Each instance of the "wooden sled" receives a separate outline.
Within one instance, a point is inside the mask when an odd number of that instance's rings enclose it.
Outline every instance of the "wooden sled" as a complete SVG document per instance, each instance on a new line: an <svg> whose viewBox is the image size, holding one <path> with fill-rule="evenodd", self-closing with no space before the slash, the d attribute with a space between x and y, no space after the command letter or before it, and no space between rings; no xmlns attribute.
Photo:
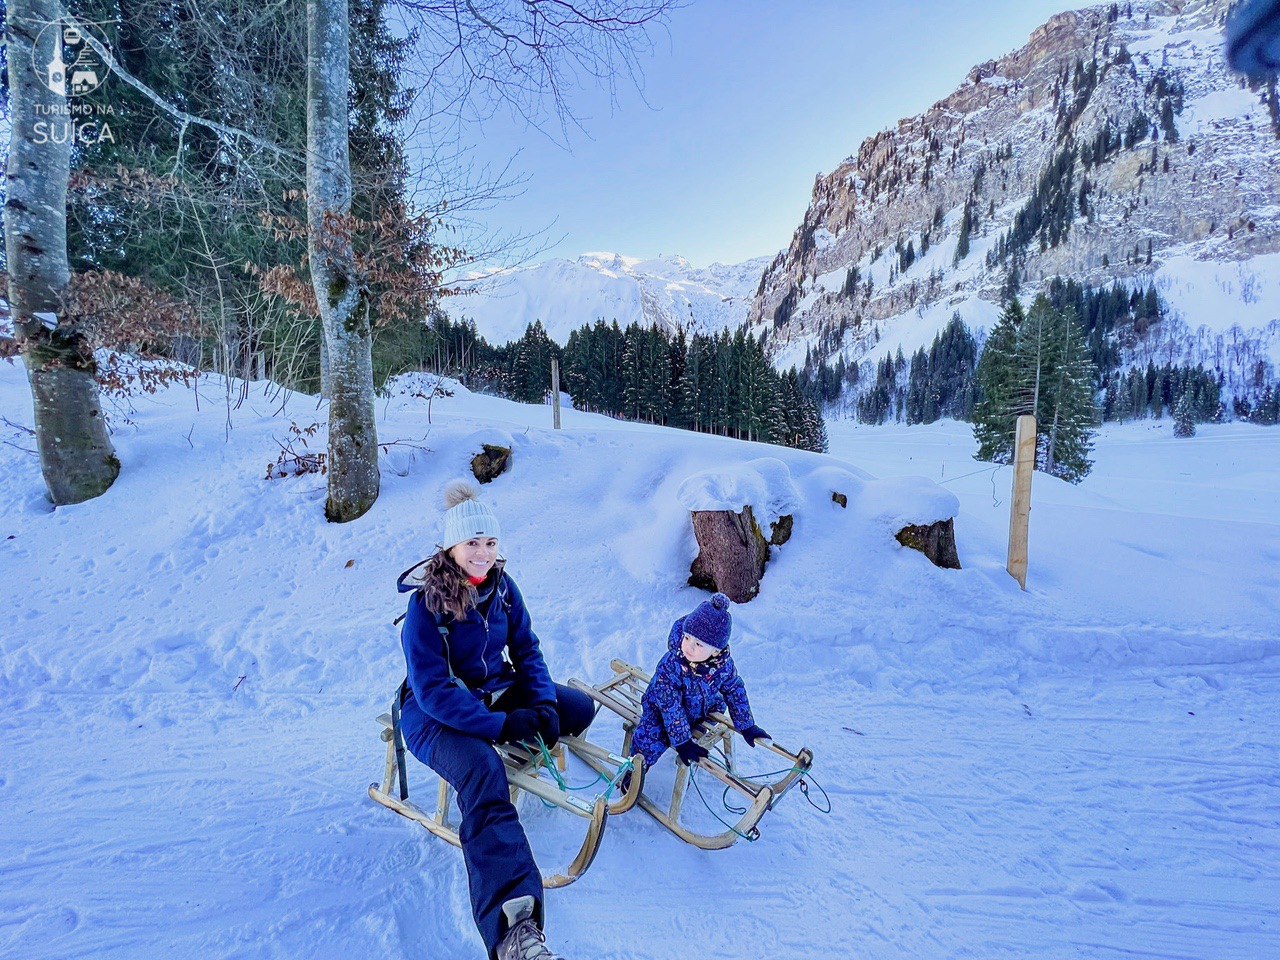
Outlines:
<svg viewBox="0 0 1280 960"><path fill-rule="evenodd" d="M738 732L727 714L715 712L693 727L693 740L708 749L719 744L727 761L724 765L709 758L698 762L698 766L739 795L747 805L738 822L719 835L694 832L678 821L691 769L679 763L669 805L664 809L642 790L636 799L638 805L680 838L703 849L722 849L730 846L741 837L759 838L758 823L763 816L811 767L814 755L805 747L795 754L770 741L758 741L758 745L786 759L791 769L774 779L762 779L741 774L733 769L733 738ZM641 699L652 676L617 658L610 662L615 676L603 684L595 686L571 678L567 685L586 694L621 717L625 729L621 755L629 755L633 735L641 714ZM572 752L599 773L607 775L608 769L592 752L605 753L600 748L576 738L564 738L564 742ZM640 757L635 756L637 764L644 763ZM638 776L629 785L634 789Z"/></svg>
<svg viewBox="0 0 1280 960"><path fill-rule="evenodd" d="M591 745L596 762L590 765L608 781L604 791L586 800L539 776L539 770L548 765L542 752L533 753L514 743L494 746L505 766L513 804L521 789L573 815L588 820L581 848L564 869L542 877L544 889L562 887L573 882L589 868L600 846L608 814L614 810L630 809L639 794L642 778L633 776L629 791L622 793L619 785L629 768L626 761ZM397 703L391 713L379 715L381 738L387 745L385 772L381 783L371 783L367 792L372 799L421 825L435 835L458 847L461 843L456 827L448 821L453 789L443 778L439 779L434 813L429 813L410 800L406 776L405 746L398 722ZM560 771L564 769L564 749L557 745L551 752ZM610 796L619 795L611 804Z"/></svg>

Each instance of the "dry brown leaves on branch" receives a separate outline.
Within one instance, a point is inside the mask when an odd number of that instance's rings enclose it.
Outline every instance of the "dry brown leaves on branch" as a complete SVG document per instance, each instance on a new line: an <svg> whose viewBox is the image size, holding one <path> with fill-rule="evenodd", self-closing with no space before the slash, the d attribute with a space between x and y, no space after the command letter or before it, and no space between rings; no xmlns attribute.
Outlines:
<svg viewBox="0 0 1280 960"><path fill-rule="evenodd" d="M142 169L130 169L118 164L110 175L87 169L72 170L68 183L68 192L72 199L91 201L110 192L114 200L128 202L144 207L163 201L171 201L179 194L188 194L189 190L175 177L158 175Z"/></svg>
<svg viewBox="0 0 1280 960"><path fill-rule="evenodd" d="M105 349L115 351L96 367L99 387L110 396L125 397L139 390L150 393L177 381L190 387L199 371L167 359L162 354L178 336L199 336L196 314L190 305L141 279L106 269L74 274L58 311L59 326L82 336L85 350ZM16 357L22 352L22 339L0 336L0 358ZM7 288L7 275L0 270L0 286Z"/></svg>
<svg viewBox="0 0 1280 960"><path fill-rule="evenodd" d="M281 449L275 461L268 464L265 479L271 479L317 473L323 475L327 472L327 453L309 451L307 440L315 436L320 429L320 424L314 422L304 427L299 427L296 422L290 422L289 437L284 441L276 440ZM294 444L300 445L303 449L299 450Z"/></svg>
<svg viewBox="0 0 1280 960"><path fill-rule="evenodd" d="M347 252L353 252L356 279L377 323L424 318L436 300L462 292L457 287L444 285L445 272L471 260L463 249L434 242L439 225L427 215L410 215L403 203L390 206L372 221L349 215L326 214L319 230L319 245L327 251L345 257ZM309 271L308 256L304 255L298 266L278 265L266 269L247 262L245 270L258 278L264 293L281 298L308 316L319 316ZM261 219L279 241L304 239L310 234L307 225L294 216L262 212ZM298 199L298 191L288 191L283 200Z"/></svg>
<svg viewBox="0 0 1280 960"><path fill-rule="evenodd" d="M122 399L133 395L140 391L150 394L175 383L179 383L189 388L194 386L199 376L199 369L164 358L141 359L113 351L97 364L96 378L101 391L106 395Z"/></svg>
<svg viewBox="0 0 1280 960"><path fill-rule="evenodd" d="M195 311L187 302L139 278L108 270L96 270L74 274L68 289L63 315L73 318L95 347L129 350L147 356L161 351L177 337L185 335L196 336L200 333Z"/></svg>
<svg viewBox="0 0 1280 960"><path fill-rule="evenodd" d="M198 369L169 360L165 354L178 336L198 336L199 328L195 312L188 303L139 278L107 270L83 272L72 277L67 298L67 315L74 318L92 346L113 351L98 365L97 378L102 391L110 396L125 397L140 391L151 393L176 382L191 387L198 376Z"/></svg>

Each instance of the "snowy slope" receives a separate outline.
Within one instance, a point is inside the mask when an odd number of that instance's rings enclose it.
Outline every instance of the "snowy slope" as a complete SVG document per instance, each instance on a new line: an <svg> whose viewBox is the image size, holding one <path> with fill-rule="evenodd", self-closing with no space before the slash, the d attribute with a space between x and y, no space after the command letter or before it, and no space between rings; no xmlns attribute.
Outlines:
<svg viewBox="0 0 1280 960"><path fill-rule="evenodd" d="M625 326L636 321L646 326L655 322L670 331L682 326L687 332L714 332L738 327L746 318L750 303L769 257L734 265L714 264L706 268L696 268L679 256L644 260L608 253L588 253L575 260L555 259L539 264L473 278L475 293L448 303L450 315L474 319L480 332L494 345L520 338L528 325L540 319L552 339L564 345L572 331L601 319Z"/></svg>
<svg viewBox="0 0 1280 960"><path fill-rule="evenodd" d="M176 387L113 414L123 474L102 499L50 511L30 452L30 402L21 368L0 363L0 448L0 571L14 599L0 642L0 834L0 955L36 959L479 957L459 852L368 800L364 788L382 772L375 719L404 673L395 627L395 575L433 549L440 491L482 441L501 437L514 447L514 469L483 490L504 523L504 547L556 677L603 678L614 655L653 666L671 621L706 596L683 583L694 545L678 492L695 473L769 457L783 464L796 489L796 531L768 566L760 597L735 609L734 651L760 722L784 744L810 746L833 809L824 817L793 793L764 820L762 840L711 854L682 844L638 811L611 820L597 862L580 882L549 895L550 939L570 960L671 957L1046 960L1132 956L1255 960L1280 955L1280 804L1277 789L1280 583L1280 433L1233 423L1175 442L1162 421L1105 432L1094 473L1077 487L1036 475L1028 592L1002 572L1009 472L971 461L972 441L963 425L872 429L834 422L830 457L564 412L564 431L549 430L549 411L458 391L427 408L410 382L379 403L384 492L368 516L340 527L322 521L323 478L261 479L290 426L324 418L313 398L275 396L254 383L243 405L227 405L218 381L202 380L200 400ZM923 475L957 498L961 571L941 571L889 539L889 517L915 504L922 483L871 479ZM537 855L550 866L576 847L578 826L526 799L521 810ZM863 487L845 511L829 501L830 486ZM414 763L410 780L425 791L429 777Z"/></svg>
<svg viewBox="0 0 1280 960"><path fill-rule="evenodd" d="M1177 363L1220 371L1226 396L1252 394L1259 361L1265 382L1274 383L1280 366L1280 118L1272 119L1265 88L1253 89L1226 66L1222 30L1230 0L1137 0L1131 3L1093 5L1054 16L1018 51L976 67L954 92L919 115L865 140L856 152L815 181L813 197L789 248L767 270L750 316L757 332L769 329L771 354L781 370L811 354L829 361L867 361L928 345L957 309L976 330L995 314L1010 265L993 250L1033 200L1043 206L1042 178L1065 147L1088 149L1105 129L1117 138L1138 115L1154 126L1146 136L1123 141L1098 164L1075 157L1069 192L1077 201L1065 239L1043 250L1034 240L1023 249L1018 269L1024 305L1056 277L1070 278L1089 288L1155 285L1172 311L1145 342L1122 343L1124 364ZM1179 110L1167 100L1174 140L1161 128L1164 109L1156 92L1170 82L1182 91ZM964 211L969 204L978 221L964 258L958 257ZM1077 86L1076 63L1096 66L1098 84ZM846 281L853 266L860 272L857 292ZM924 251L928 252L904 262L897 250ZM1088 214L1079 216L1082 189Z"/></svg>

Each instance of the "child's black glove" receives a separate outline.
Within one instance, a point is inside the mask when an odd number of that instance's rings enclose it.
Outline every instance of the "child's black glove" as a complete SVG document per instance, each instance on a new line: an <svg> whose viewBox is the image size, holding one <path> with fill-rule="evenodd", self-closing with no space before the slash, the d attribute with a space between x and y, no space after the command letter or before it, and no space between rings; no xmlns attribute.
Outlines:
<svg viewBox="0 0 1280 960"><path fill-rule="evenodd" d="M548 748L553 747L557 742L560 736L560 723L556 705L543 703L534 707L538 717L538 730Z"/></svg>
<svg viewBox="0 0 1280 960"><path fill-rule="evenodd" d="M768 733L758 725L753 724L740 731L743 738L749 746L754 747L757 740L768 739L772 739Z"/></svg>
<svg viewBox="0 0 1280 960"><path fill-rule="evenodd" d="M533 741L539 731L539 719L537 711L532 708L519 708L508 713L503 723L498 740L501 743L512 743L526 741Z"/></svg>
<svg viewBox="0 0 1280 960"><path fill-rule="evenodd" d="M709 755L708 750L690 739L675 745L675 749L681 763L687 766L694 765L697 761L707 759Z"/></svg>

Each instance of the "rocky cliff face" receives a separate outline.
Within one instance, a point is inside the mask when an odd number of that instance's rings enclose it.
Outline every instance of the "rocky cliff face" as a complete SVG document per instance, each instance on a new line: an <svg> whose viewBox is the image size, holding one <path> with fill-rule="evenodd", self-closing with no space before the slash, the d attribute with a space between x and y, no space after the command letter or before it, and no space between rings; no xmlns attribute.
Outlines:
<svg viewBox="0 0 1280 960"><path fill-rule="evenodd" d="M1186 330L1223 334L1234 324L1264 345L1280 343L1267 284L1279 284L1280 212L1280 117L1274 86L1251 88L1226 69L1221 32L1229 0L1143 0L1059 14L1035 31L1025 48L974 68L960 88L922 114L866 140L855 155L815 182L812 201L790 245L766 269L752 306L750 321L769 331L771 349L782 366L803 359L806 351L855 359L903 343L909 351L933 335L908 316L948 318L953 309L988 317L1012 275L1027 293L1057 274L1095 285L1152 275L1173 297ZM1195 263L1206 284L1223 286L1223 274L1252 263L1260 268L1232 280L1245 288L1234 316L1204 315L1209 301L1178 280Z"/></svg>

